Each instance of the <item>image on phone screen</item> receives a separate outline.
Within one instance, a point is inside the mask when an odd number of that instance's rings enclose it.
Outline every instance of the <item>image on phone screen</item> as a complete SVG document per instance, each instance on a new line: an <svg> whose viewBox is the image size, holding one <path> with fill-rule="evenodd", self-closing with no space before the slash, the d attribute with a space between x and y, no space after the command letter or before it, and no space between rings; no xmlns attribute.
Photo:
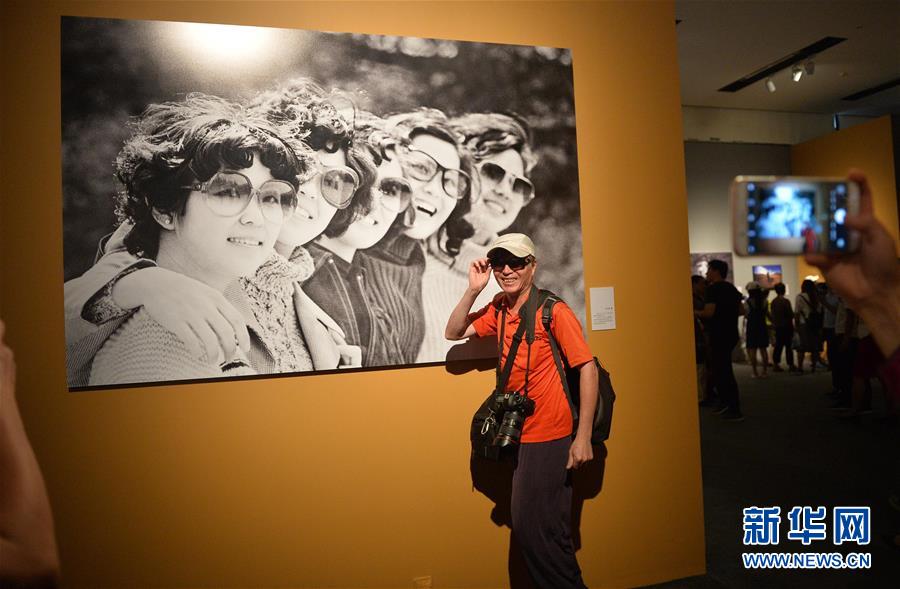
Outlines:
<svg viewBox="0 0 900 589"><path fill-rule="evenodd" d="M808 251L846 252L849 243L846 227L844 223L847 212L847 185L840 182L812 185L785 183L759 183L747 182L747 250L748 254L763 253L802 253Z"/></svg>

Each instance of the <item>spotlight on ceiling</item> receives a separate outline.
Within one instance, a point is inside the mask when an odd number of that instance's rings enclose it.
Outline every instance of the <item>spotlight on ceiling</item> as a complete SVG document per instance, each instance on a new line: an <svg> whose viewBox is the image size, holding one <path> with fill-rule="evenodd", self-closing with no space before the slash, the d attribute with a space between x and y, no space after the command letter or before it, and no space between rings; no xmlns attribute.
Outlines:
<svg viewBox="0 0 900 589"><path fill-rule="evenodd" d="M794 82L799 82L802 77L804 73L803 67L799 64L795 64L792 68L791 73L792 78Z"/></svg>
<svg viewBox="0 0 900 589"><path fill-rule="evenodd" d="M804 65L804 69L806 74L810 76L814 74L815 70L815 63L813 59L809 59Z"/></svg>
<svg viewBox="0 0 900 589"><path fill-rule="evenodd" d="M774 82L771 78L767 78L765 83L766 87L770 93L774 93L776 90L776 86Z"/></svg>

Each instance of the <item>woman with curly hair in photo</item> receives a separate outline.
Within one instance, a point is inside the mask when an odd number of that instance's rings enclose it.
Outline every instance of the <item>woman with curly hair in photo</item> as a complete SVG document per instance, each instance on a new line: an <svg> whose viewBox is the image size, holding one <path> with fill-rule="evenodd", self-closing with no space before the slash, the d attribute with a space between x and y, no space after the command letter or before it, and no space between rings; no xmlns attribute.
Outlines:
<svg viewBox="0 0 900 589"><path fill-rule="evenodd" d="M141 116L116 159L116 175L124 187L118 198L118 213L129 229L122 241L130 254L154 261L157 266L195 280L220 293L237 278L253 274L271 253L282 225L296 209L299 163L295 154L264 121L254 119L236 105L212 96L192 95L183 101L151 105ZM120 324L95 355L88 384L97 385L207 378L254 373L247 358L238 353L226 358L209 350L200 357L189 353L182 337L162 326L142 307Z"/></svg>
<svg viewBox="0 0 900 589"><path fill-rule="evenodd" d="M460 222L450 222L428 240L428 258L423 279L425 306L429 311L426 317L425 339L418 358L419 362L443 361L450 348L457 343L443 338L445 320L457 303L451 293L462 292L468 283L468 269L471 262L483 256L486 247L502 232L511 226L521 211L535 196L534 186L528 176L538 160L531 148L531 133L526 121L514 115L497 113L470 113L451 119L450 126L459 137L462 145L473 159L478 195L471 199L471 210L462 214ZM492 280L479 296L472 308L484 307L501 289ZM469 233L452 233L464 223L469 224L474 234L468 239L459 238Z"/></svg>
<svg viewBox="0 0 900 589"><path fill-rule="evenodd" d="M373 168L363 163L352 168L342 164L360 162L348 154L351 125L330 101L330 95L308 80L299 79L256 97L248 111L266 120L299 156L301 177L295 213L280 227L275 250L254 273L229 286L224 297L158 268L121 275L136 265L147 266L146 262L117 250L122 227L106 245L107 254L87 274L66 284L67 330L70 387L82 384L83 366L89 367L94 351L116 324L107 317L97 317L85 300L98 298L114 301L127 312L139 307L148 308L169 325L180 326L192 344L191 351L197 356L207 349L235 350L237 340L243 349L249 349L252 366L260 373L294 372L360 365L360 348L346 342L343 330L305 294L299 285L313 272L312 260L302 245L315 238L338 212L349 205L358 187L374 176ZM178 308L160 308L172 293L189 294Z"/></svg>
<svg viewBox="0 0 900 589"><path fill-rule="evenodd" d="M316 270L304 284L304 290L343 327L350 341L357 341L362 348L363 364L368 366L393 364L403 354L394 317L380 305L366 269L360 263L359 251L372 247L383 239L399 214L404 213L410 202L412 193L410 182L404 178L397 151L403 147L402 139L385 132L385 121L371 113L363 112L358 115L354 139L355 147L364 149L367 156L377 168L375 183L371 188L371 205L368 210L360 209L353 215L337 214L320 237L308 247L315 261Z"/></svg>
<svg viewBox="0 0 900 589"><path fill-rule="evenodd" d="M423 283L423 276L432 254L426 250L427 239L439 234L445 235L450 253L457 251L461 241L472 235L472 226L463 218L469 210L472 192L472 175L471 158L461 146L445 114L436 109L423 108L415 111L387 117L387 131L401 140L396 151L402 170L412 189L412 201L404 214L399 216L385 237L375 246L359 253L360 263L368 272L377 302L393 318L401 353L391 364L412 364L419 358L426 330L426 314L435 312L423 302L430 297L432 285ZM446 316L434 318L445 322Z"/></svg>

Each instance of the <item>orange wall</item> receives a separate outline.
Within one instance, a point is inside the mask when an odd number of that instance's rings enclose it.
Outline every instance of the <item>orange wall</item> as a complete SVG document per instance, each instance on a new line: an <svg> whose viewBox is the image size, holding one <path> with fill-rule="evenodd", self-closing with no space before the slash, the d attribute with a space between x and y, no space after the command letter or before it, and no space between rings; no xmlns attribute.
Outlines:
<svg viewBox="0 0 900 589"><path fill-rule="evenodd" d="M2 172L0 308L19 367L19 396L26 424L44 470L55 513L66 586L176 586L409 587L414 576L433 575L436 587L497 587L506 585L507 530L490 523L491 502L471 488L468 461L469 418L493 383L490 371L456 376L434 367L68 394L65 385L63 320L60 137L59 15L69 15L215 22L571 47L574 57L586 286L615 286L618 330L590 333L590 345L612 371L619 397L601 494L583 506L579 559L591 587L633 586L704 572L704 548L698 425L688 291L684 276L688 239L674 10L671 2L535 3L335 3L3 2L2 28Z"/></svg>
<svg viewBox="0 0 900 589"><path fill-rule="evenodd" d="M889 115L834 133L791 147L792 174L807 176L845 176L851 168L858 168L866 172L873 195L875 215L887 228L896 241L900 243L898 231L898 215L891 122ZM819 270L808 265L800 258L798 264L798 282L808 275L819 275Z"/></svg>

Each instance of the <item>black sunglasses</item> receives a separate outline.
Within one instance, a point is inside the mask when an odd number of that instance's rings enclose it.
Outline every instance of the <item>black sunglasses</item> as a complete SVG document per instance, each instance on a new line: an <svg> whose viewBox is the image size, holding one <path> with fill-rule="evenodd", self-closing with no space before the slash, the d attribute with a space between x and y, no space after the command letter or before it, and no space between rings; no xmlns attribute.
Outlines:
<svg viewBox="0 0 900 589"><path fill-rule="evenodd" d="M514 256L498 256L494 257L489 257L489 263L493 271L494 270L503 270L507 265L512 271L517 271L522 269L534 260L533 256L520 257Z"/></svg>

